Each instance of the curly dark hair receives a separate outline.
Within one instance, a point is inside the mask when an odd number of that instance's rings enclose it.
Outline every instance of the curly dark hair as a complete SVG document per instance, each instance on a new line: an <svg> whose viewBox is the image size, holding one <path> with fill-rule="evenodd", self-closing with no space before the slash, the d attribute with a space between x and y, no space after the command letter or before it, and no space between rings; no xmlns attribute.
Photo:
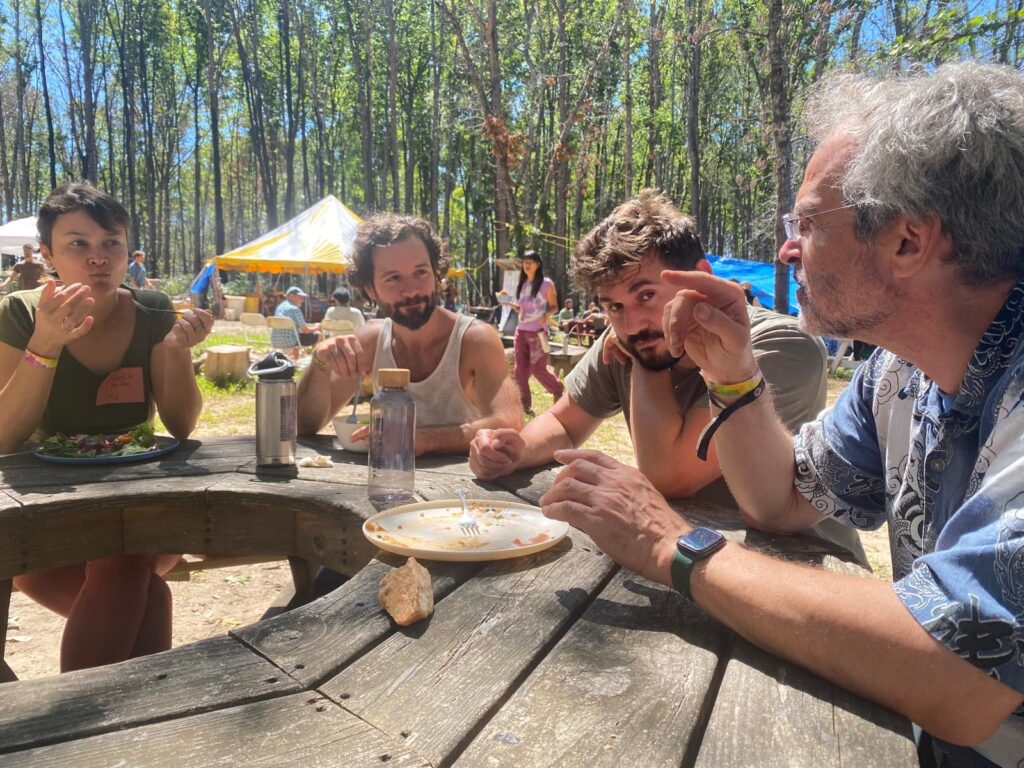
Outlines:
<svg viewBox="0 0 1024 768"><path fill-rule="evenodd" d="M596 294L599 287L617 278L623 270L639 266L644 258L653 253L658 254L668 269L691 270L706 255L693 218L684 214L663 194L653 190L643 190L638 197L621 204L578 243L573 254L570 275L579 288L589 294Z"/></svg>
<svg viewBox="0 0 1024 768"><path fill-rule="evenodd" d="M361 290L373 287L374 271L373 254L376 247L387 246L415 237L419 239L427 250L434 273L438 281L446 275L449 261L446 244L435 234L429 222L424 219L407 215L387 213L375 215L359 224L354 247L353 264L348 276L349 284Z"/></svg>

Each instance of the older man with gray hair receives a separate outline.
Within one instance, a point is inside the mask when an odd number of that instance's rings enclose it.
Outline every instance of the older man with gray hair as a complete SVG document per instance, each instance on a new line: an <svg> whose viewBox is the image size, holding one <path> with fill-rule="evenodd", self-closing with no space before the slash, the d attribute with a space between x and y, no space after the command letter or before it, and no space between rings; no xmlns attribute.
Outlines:
<svg viewBox="0 0 1024 768"><path fill-rule="evenodd" d="M879 345L835 405L792 437L780 424L751 349L748 316L741 287L699 272L665 272L661 275L680 289L665 310L664 330L673 354L684 352L700 366L714 404L711 424L723 473L749 524L778 533L797 532L828 517L865 530L889 524L895 583L818 571L763 556L680 519L640 474L596 452L566 451L556 457L569 465L541 502L547 514L582 527L616 561L686 593L713 615L756 644L904 714L923 729L918 748L923 765L1020 765L1024 751L1024 285L1024 76L1011 68L964 63L888 80L840 74L819 86L807 104L808 130L816 143L792 212L783 216L787 237L778 257L795 269L805 330L854 337Z"/></svg>

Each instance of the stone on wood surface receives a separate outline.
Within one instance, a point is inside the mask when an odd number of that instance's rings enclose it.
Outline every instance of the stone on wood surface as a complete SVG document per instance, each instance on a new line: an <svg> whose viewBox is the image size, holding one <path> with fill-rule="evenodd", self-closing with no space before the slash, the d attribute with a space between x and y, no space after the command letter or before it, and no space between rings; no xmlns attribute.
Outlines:
<svg viewBox="0 0 1024 768"><path fill-rule="evenodd" d="M411 556L405 565L390 572L380 582L379 598L381 605L399 626L407 626L430 616L434 607L430 573Z"/></svg>

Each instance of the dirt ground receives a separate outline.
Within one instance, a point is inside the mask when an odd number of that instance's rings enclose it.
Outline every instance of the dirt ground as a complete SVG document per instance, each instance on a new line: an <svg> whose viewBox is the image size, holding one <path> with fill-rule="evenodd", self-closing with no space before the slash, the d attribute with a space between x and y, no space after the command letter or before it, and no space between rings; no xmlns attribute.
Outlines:
<svg viewBox="0 0 1024 768"><path fill-rule="evenodd" d="M170 582L174 608L173 643L174 647L224 633L231 629L257 621L276 596L290 584L291 574L286 561L193 572L190 581ZM53 675L59 673L59 649L64 620L16 592L12 597L5 658L21 680ZM884 531L861 536L876 577L891 578L887 536ZM846 381L830 380L829 403L845 388ZM222 324L219 320L216 331L224 333L234 330L239 324ZM539 411L549 404L542 401L546 393L536 403ZM606 439L621 442L621 436L614 435ZM627 460L623 454L619 460Z"/></svg>

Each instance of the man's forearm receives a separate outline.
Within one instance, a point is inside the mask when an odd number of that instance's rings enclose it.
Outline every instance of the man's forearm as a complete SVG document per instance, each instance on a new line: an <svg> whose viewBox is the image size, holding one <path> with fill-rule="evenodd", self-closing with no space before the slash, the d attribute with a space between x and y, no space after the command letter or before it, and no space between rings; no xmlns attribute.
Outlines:
<svg viewBox="0 0 1024 768"><path fill-rule="evenodd" d="M421 455L436 453L445 453L464 454L468 453L470 443L480 429L518 428L522 424L517 419L517 413L493 413L463 424L443 425L419 428L416 431L416 454Z"/></svg>
<svg viewBox="0 0 1024 768"><path fill-rule="evenodd" d="M635 363L631 375L630 408L631 418L630 430L638 468L662 494L669 498L691 496L707 484L707 477L696 478L691 470L697 462L695 445L684 438L685 422L674 395L670 376L667 371L657 373L645 370Z"/></svg>
<svg viewBox="0 0 1024 768"><path fill-rule="evenodd" d="M803 530L821 521L822 517L799 493L794 486L795 465L792 438L774 411L770 387L758 400L734 412L716 431L715 440L719 464L730 490L746 519L758 528L779 533L790 533ZM712 409L713 416L718 416L718 409Z"/></svg>
<svg viewBox="0 0 1024 768"><path fill-rule="evenodd" d="M904 714L939 738L958 743L976 743L986 738L1022 699L1020 694L993 680L937 642L912 617L885 581L834 573L776 560L733 543L695 567L690 585L695 600L702 608L756 645L811 670L836 683Z"/></svg>
<svg viewBox="0 0 1024 768"><path fill-rule="evenodd" d="M331 407L331 374L313 363L306 370L298 384L298 402L297 425L299 434L308 435L316 434L325 426L332 416Z"/></svg>

